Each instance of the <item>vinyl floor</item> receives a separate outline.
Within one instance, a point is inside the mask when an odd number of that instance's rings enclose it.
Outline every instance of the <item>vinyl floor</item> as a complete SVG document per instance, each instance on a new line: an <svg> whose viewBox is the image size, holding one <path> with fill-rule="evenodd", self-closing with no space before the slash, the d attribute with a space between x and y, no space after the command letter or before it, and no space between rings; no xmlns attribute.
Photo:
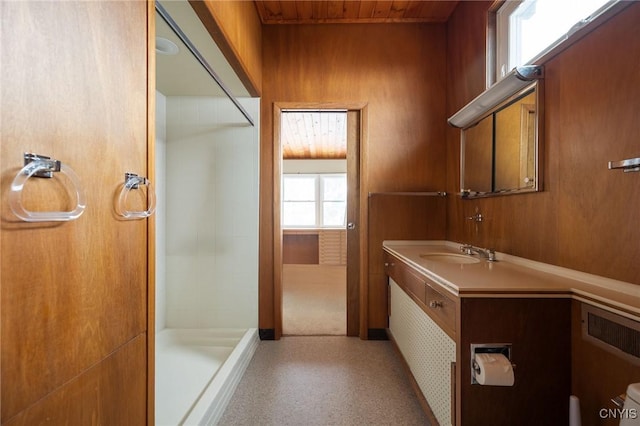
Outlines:
<svg viewBox="0 0 640 426"><path fill-rule="evenodd" d="M365 341L354 337L336 336L286 336L278 341L261 341L258 348L226 410L218 424L251 426L272 425L430 425L412 389L399 357L389 341Z"/></svg>

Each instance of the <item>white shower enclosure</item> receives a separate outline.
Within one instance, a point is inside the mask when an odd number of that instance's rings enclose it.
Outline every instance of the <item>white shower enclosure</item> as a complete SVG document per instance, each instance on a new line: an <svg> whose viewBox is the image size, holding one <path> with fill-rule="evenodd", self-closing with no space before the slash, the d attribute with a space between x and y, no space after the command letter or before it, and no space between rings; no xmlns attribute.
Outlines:
<svg viewBox="0 0 640 426"><path fill-rule="evenodd" d="M258 269L259 129L243 121L224 98L195 97L166 97L166 152L156 149L157 164L159 209L158 216L158 277L165 277L164 290L158 281L157 288L158 308L157 328L249 328L257 326ZM242 100L254 114L259 115L259 98ZM160 182L161 171L164 167L165 180Z"/></svg>
<svg viewBox="0 0 640 426"><path fill-rule="evenodd" d="M257 345L258 299L258 193L259 129L241 122L236 111L225 109L225 98L195 97L165 97L158 92L156 170L158 206L157 210L156 353L156 424L207 424L201 421L187 422L194 408L206 412L214 401L199 401L200 395L229 394L228 385L218 383L219 393L208 388L222 369L232 375L229 380L237 382ZM247 109L259 115L259 99L243 99ZM223 368L233 351L239 352L233 358L239 365L234 377L230 366ZM213 408L215 416L222 415L223 403L220 409ZM166 119L165 134L161 126L162 118Z"/></svg>
<svg viewBox="0 0 640 426"><path fill-rule="evenodd" d="M156 37L164 37L178 47L176 55L157 54L156 131L155 149L157 206L156 215L156 356L155 421L157 425L200 424L215 424L221 415L257 346L258 305L259 138L260 99L250 97L231 68L213 42L186 0L156 2ZM220 86L218 72L227 79ZM172 24L180 25L180 32L173 29ZM195 61L199 54L205 61Z"/></svg>

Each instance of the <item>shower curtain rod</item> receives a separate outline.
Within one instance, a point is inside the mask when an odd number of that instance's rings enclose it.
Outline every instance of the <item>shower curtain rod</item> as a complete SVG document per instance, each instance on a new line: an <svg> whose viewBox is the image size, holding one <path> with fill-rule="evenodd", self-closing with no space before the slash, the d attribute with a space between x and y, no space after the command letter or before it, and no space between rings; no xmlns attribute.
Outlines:
<svg viewBox="0 0 640 426"><path fill-rule="evenodd" d="M207 72L239 110L252 126L255 126L254 122L251 116L232 94L199 51L160 3L159 1L155 1L155 9L167 24L187 47Z"/></svg>

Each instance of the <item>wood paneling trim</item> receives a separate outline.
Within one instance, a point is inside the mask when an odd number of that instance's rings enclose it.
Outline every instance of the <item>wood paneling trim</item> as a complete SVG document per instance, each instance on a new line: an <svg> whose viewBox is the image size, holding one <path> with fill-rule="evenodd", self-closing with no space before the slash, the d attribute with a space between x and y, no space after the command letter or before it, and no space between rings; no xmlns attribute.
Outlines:
<svg viewBox="0 0 640 426"><path fill-rule="evenodd" d="M244 1L189 0L192 7L219 48L251 95L255 97L261 96L262 88L262 26L256 10L252 2Z"/></svg>
<svg viewBox="0 0 640 426"><path fill-rule="evenodd" d="M273 219L274 207L273 203L274 179L274 151L275 145L273 131L274 126L269 127L269 130L265 130L274 113L271 106L266 108L262 105L261 112L261 131L266 133L261 135L260 159L260 190L259 211L260 215L259 228L259 272L258 295L259 299L258 320L260 330L273 330L275 339L274 310L273 300L275 291L274 272L274 252L275 248L274 231L275 224Z"/></svg>
<svg viewBox="0 0 640 426"><path fill-rule="evenodd" d="M368 244L369 234L369 213L367 207L367 188L369 188L369 178L366 172L366 166L369 162L369 119L370 115L368 102L361 107L360 122L359 160L358 171L360 180L358 193L359 195L359 226L361 231L359 235L359 280L358 295L352 295L348 299L348 304L353 298L358 297L359 335L362 340L368 338L368 318L367 297L369 284L368 261L370 248ZM351 331L349 324L348 325L348 331Z"/></svg>
<svg viewBox="0 0 640 426"><path fill-rule="evenodd" d="M282 147L280 142L281 136L280 129L281 117L283 108L278 105L274 105L273 112L273 156L272 160L273 164L273 203L272 207L273 223L273 288L273 320L275 332L275 339L279 339L282 335L282 296L283 292L282 273L282 239L281 214L282 196L281 191L282 185L281 181L282 171Z"/></svg>
<svg viewBox="0 0 640 426"><path fill-rule="evenodd" d="M345 230L346 247L345 260L347 264L347 313L347 336L359 336L360 310L359 295L361 291L361 279L360 281L362 250L365 246L361 245L362 231L360 220L361 203L360 202L362 170L360 154L363 148L361 123L364 115L363 109L347 111L347 215L347 223L352 222L356 225L354 229Z"/></svg>
<svg viewBox="0 0 640 426"><path fill-rule="evenodd" d="M147 346L146 350L147 368L147 385L146 389L147 411L147 425L155 425L155 359L156 305L156 217L155 214L147 219ZM156 85L155 18L156 14L154 2L148 0L147 5L147 176L152 183L156 183L156 158L155 154L156 138L155 130L156 126Z"/></svg>

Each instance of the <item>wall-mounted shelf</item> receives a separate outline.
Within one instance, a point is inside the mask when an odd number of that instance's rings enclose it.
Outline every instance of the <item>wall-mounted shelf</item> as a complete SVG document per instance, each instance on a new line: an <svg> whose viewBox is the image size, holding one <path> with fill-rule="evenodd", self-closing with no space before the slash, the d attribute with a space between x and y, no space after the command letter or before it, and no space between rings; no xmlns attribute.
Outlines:
<svg viewBox="0 0 640 426"><path fill-rule="evenodd" d="M640 172L640 157L637 158L627 159L619 161L611 161L607 164L609 169L623 169L623 172L627 173L628 172Z"/></svg>

